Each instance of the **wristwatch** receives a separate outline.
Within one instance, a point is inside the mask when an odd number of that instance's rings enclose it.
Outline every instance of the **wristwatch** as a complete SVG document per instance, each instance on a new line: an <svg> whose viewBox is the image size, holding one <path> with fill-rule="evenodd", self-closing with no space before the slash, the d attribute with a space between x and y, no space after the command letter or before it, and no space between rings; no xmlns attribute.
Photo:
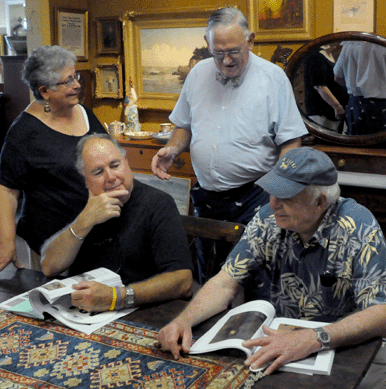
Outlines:
<svg viewBox="0 0 386 389"><path fill-rule="evenodd" d="M330 348L330 334L321 327L320 327L312 329L317 333L317 339L321 344L322 346L320 350L325 350Z"/></svg>
<svg viewBox="0 0 386 389"><path fill-rule="evenodd" d="M125 286L126 291L125 300L125 308L131 308L134 306L135 302L135 296L134 291L131 286L127 285L129 286Z"/></svg>

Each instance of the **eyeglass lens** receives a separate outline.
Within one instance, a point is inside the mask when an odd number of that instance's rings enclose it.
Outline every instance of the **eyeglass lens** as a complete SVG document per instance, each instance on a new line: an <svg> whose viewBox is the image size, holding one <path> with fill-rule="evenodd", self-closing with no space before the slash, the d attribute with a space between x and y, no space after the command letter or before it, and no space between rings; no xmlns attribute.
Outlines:
<svg viewBox="0 0 386 389"><path fill-rule="evenodd" d="M68 85L72 84L75 80L78 81L80 80L81 76L79 72L77 72L72 76L68 77L68 79L66 81L57 83L56 85Z"/></svg>
<svg viewBox="0 0 386 389"><path fill-rule="evenodd" d="M231 58L236 58L241 54L242 50L233 50L229 51L225 51L213 52L213 56L217 59L224 59L225 55L227 55Z"/></svg>

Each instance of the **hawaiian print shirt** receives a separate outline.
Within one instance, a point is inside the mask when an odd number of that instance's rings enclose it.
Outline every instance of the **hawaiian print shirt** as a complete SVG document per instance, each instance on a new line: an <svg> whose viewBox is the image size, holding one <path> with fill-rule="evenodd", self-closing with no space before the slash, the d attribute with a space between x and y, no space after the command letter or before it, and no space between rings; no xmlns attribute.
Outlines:
<svg viewBox="0 0 386 389"><path fill-rule="evenodd" d="M222 269L242 285L247 299L263 299L271 302L275 307L277 316L332 322L356 310L362 310L372 305L386 303L386 243L382 232L375 218L368 210L351 199L341 198L329 207L318 229L308 243L304 246L298 234L278 227L272 210L268 205L262 206L248 225L240 241L228 258ZM327 273L330 277L331 283L327 286L324 278Z"/></svg>

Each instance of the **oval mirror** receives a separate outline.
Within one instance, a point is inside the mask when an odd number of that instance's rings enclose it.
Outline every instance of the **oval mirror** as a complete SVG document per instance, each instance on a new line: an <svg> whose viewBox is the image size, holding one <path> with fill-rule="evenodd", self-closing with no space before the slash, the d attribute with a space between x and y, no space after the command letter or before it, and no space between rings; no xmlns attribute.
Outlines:
<svg viewBox="0 0 386 389"><path fill-rule="evenodd" d="M354 95L358 93L349 89L354 87L361 89L364 85L355 85L351 87L347 78L351 77L351 84L354 77L353 72L344 62L347 53L353 53L356 47L365 47L366 51L365 57L368 64L372 55L382 54L384 75L386 71L386 38L374 34L358 32L343 32L326 35L316 39L304 45L294 53L288 62L285 71L291 81L298 106L306 126L312 135L336 143L347 145L369 145L386 141L386 130L380 129L378 124L382 121L376 120L371 125L361 126L367 130L358 130L352 118L352 109L345 114L346 107L350 98L349 106L353 105L349 91ZM372 66L367 69L366 77L362 76L362 80L372 81L372 85L367 88L377 89L384 92L383 98L372 98L371 103L376 105L380 103L386 108L386 79L380 76L381 70ZM329 90L335 99L335 108L332 108L333 104L327 104L329 97L321 85L325 83L316 80L321 77L329 78ZM336 72L345 73L345 77L334 77L334 67ZM377 108L377 112L368 116L374 119L375 115L381 115L381 109Z"/></svg>

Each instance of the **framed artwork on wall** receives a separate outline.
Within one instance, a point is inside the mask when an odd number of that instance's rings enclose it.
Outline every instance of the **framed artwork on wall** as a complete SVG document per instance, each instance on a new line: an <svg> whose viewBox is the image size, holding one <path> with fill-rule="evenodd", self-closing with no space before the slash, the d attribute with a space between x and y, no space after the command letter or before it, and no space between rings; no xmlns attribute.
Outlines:
<svg viewBox="0 0 386 389"><path fill-rule="evenodd" d="M118 17L108 17L104 18L97 18L97 48L98 54L115 54L119 55L121 52L121 23Z"/></svg>
<svg viewBox="0 0 386 389"><path fill-rule="evenodd" d="M247 0L248 19L250 30L256 33L255 42L273 42L309 40L314 38L313 25L314 0L293 0L289 1L277 0Z"/></svg>
<svg viewBox="0 0 386 389"><path fill-rule="evenodd" d="M4 35L0 35L0 56L6 55L5 54L5 48L4 39Z"/></svg>
<svg viewBox="0 0 386 389"><path fill-rule="evenodd" d="M123 99L123 85L122 70L122 66L119 62L118 64L109 64L97 65L95 69L96 84L95 93L95 98L104 98Z"/></svg>
<svg viewBox="0 0 386 389"><path fill-rule="evenodd" d="M333 23L333 32L351 31L370 32L370 33L375 32L375 23L374 0L334 0Z"/></svg>
<svg viewBox="0 0 386 389"><path fill-rule="evenodd" d="M66 9L60 9L56 9L56 16L55 20L56 28L56 44L70 51L76 55L79 61L88 61L88 10Z"/></svg>
<svg viewBox="0 0 386 389"><path fill-rule="evenodd" d="M146 14L131 12L123 16L123 36L125 67L125 89L127 94L130 89L129 80L131 79L137 92L139 108L153 108L169 110L173 109L183 85L185 79L191 68L200 60L210 57L204 37L205 30L208 18L215 9L208 9L202 10L197 8L169 13L155 10L151 13Z"/></svg>

